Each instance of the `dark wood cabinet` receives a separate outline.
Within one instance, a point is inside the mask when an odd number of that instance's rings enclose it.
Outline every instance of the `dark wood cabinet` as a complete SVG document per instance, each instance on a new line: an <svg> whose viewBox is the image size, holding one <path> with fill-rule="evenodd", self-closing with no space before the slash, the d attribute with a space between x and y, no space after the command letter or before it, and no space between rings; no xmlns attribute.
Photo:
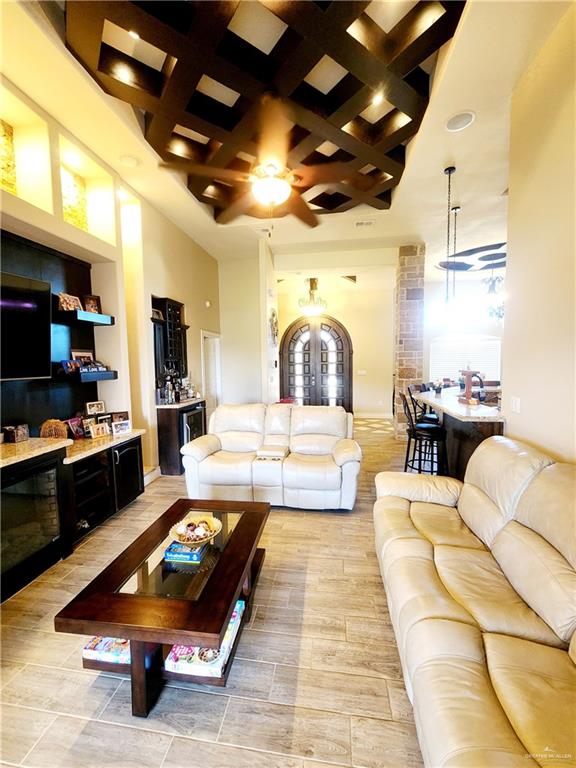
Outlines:
<svg viewBox="0 0 576 768"><path fill-rule="evenodd" d="M70 502L71 511L69 516L74 540L78 540L107 518L124 507L140 495L144 490L141 438L137 437L124 443L116 444L93 455L69 464Z"/></svg>
<svg viewBox="0 0 576 768"><path fill-rule="evenodd" d="M157 379L158 372L163 373L163 365L170 369L176 369L181 377L187 377L187 356L186 333L188 327L185 323L184 314L184 307L182 303L169 298L152 297L152 307L162 313L163 321L155 321L155 350Z"/></svg>
<svg viewBox="0 0 576 768"><path fill-rule="evenodd" d="M181 475L184 471L180 449L184 444L206 433L206 420L205 401L201 400L191 403L157 408L159 455L161 474L166 475Z"/></svg>

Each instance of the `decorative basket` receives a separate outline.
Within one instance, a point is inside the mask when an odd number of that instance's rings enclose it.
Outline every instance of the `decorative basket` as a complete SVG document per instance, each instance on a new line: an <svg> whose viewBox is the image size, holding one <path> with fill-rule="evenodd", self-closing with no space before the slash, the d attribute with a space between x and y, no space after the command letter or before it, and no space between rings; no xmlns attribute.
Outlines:
<svg viewBox="0 0 576 768"><path fill-rule="evenodd" d="M183 520L170 528L170 536L177 542L186 546L193 548L197 547L214 538L222 530L222 522L215 518L209 516L205 513L187 515ZM197 528L201 523L210 533L194 539L189 538L180 530L180 526L184 526L188 531L188 526L192 525Z"/></svg>
<svg viewBox="0 0 576 768"><path fill-rule="evenodd" d="M40 437L45 438L66 438L68 433L67 425L63 422L57 419L50 419L42 423L40 430Z"/></svg>

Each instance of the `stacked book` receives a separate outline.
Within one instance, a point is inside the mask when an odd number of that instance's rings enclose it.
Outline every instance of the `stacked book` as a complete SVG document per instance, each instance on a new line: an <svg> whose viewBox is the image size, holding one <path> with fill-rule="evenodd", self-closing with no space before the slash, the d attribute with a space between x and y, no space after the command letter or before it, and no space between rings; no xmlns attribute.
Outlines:
<svg viewBox="0 0 576 768"><path fill-rule="evenodd" d="M196 547L191 547L174 541L165 549L164 558L167 562L176 562L192 564L196 564L200 563L205 552L208 546L208 542Z"/></svg>
<svg viewBox="0 0 576 768"><path fill-rule="evenodd" d="M96 660L109 663L130 664L130 641L125 639L117 638L96 636L90 640L83 650L83 658Z"/></svg>
<svg viewBox="0 0 576 768"><path fill-rule="evenodd" d="M170 671L195 676L220 677L227 662L240 626L245 604L244 600L238 600L236 604L221 645L219 649L202 648L197 646L191 646L173 645L165 661L165 668Z"/></svg>

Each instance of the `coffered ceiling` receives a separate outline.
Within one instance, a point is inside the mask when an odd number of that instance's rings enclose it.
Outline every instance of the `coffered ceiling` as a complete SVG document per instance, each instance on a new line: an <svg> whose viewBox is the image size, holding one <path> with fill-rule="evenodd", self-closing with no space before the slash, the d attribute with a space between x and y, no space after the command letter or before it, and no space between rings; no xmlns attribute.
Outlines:
<svg viewBox="0 0 576 768"><path fill-rule="evenodd" d="M353 185L343 180L303 187L302 196L317 215L341 213L362 205L381 211L390 207L392 189L399 184L406 164L405 143L417 133L429 100L431 59L440 47L452 37L465 4L459 0L403 0L399 2L282 0L171 2L92 2L69 0L66 4L66 45L106 92L132 105L141 114L145 138L164 161L185 160L248 173L258 160L258 112L262 95L271 93L281 98L288 117L288 168L339 162L366 176L365 183ZM228 183L215 173L214 178L188 176L188 189L198 200L213 207L216 216L246 193L245 184ZM246 211L250 216L268 216L269 212L255 204ZM274 211L275 217L290 212L287 207Z"/></svg>

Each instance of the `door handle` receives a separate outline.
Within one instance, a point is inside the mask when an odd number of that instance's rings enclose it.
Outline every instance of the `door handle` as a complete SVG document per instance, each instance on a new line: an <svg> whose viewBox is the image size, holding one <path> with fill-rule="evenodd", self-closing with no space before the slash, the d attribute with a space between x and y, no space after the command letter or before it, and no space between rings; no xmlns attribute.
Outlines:
<svg viewBox="0 0 576 768"><path fill-rule="evenodd" d="M117 465L119 465L120 461L120 457L119 452L118 450L114 450L113 453L114 453L115 463Z"/></svg>

